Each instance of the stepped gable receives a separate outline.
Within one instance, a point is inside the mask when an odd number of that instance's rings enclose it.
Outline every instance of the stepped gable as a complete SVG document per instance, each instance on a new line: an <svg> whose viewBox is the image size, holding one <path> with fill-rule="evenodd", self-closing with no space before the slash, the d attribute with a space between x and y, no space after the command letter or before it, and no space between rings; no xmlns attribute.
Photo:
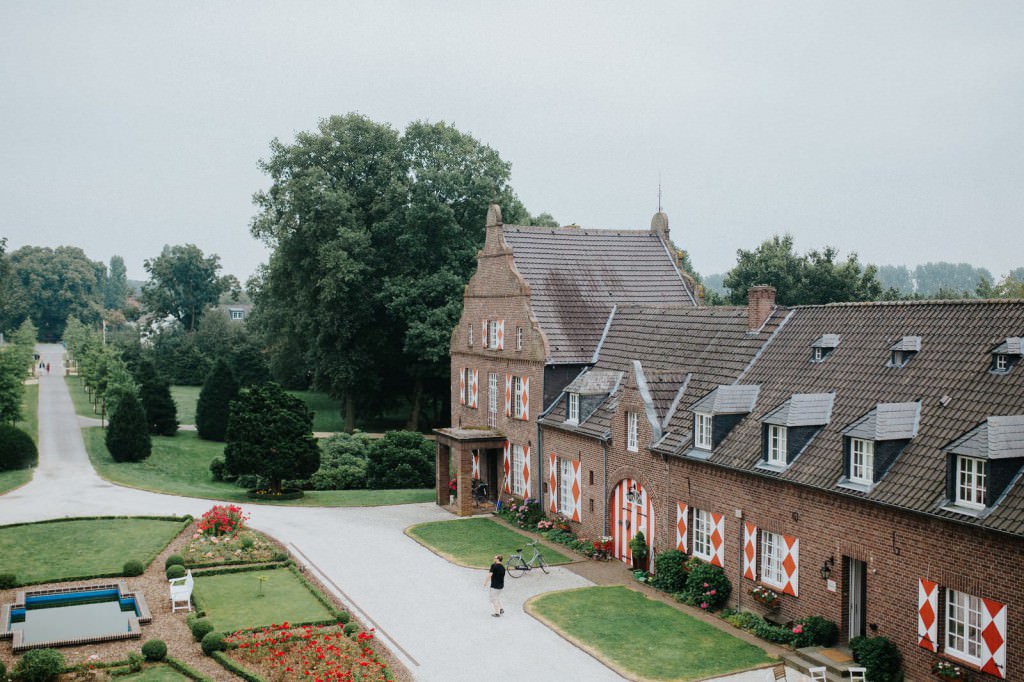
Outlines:
<svg viewBox="0 0 1024 682"><path fill-rule="evenodd" d="M648 231L597 230L574 227L551 228L504 225L502 233L503 240L512 250L516 269L529 286L531 309L549 343L549 364L588 364L592 362L614 306L669 303L695 306L696 302L692 291L676 266L674 256L658 234Z"/></svg>
<svg viewBox="0 0 1024 682"><path fill-rule="evenodd" d="M946 498L947 448L993 416L1024 415L1024 370L1022 366L1002 374L991 371L992 351L1008 338L1024 332L1024 301L939 301L825 305L797 307L783 329L766 347L741 383L761 385L761 393L753 412L732 430L712 454L710 462L775 477L796 483L1019 535L1024 533L1024 486L1015 481L992 511L975 517L940 508ZM867 493L836 486L843 473L843 431L883 404L920 402L917 432L881 479ZM836 392L830 421L783 473L774 474L755 469L761 454L761 419L798 393L826 393ZM920 337L920 350L902 367L890 366L890 347L909 336ZM812 345L825 334L840 334L842 341L822 362L811 362ZM704 394L696 390L687 406Z"/></svg>

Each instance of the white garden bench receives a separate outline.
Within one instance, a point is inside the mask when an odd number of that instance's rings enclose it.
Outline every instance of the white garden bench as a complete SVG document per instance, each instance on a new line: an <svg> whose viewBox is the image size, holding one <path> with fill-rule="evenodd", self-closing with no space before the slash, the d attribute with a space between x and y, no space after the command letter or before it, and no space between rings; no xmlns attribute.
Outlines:
<svg viewBox="0 0 1024 682"><path fill-rule="evenodd" d="M191 611L191 596L194 583L190 568L184 577L169 580L170 590L170 597L172 604L172 613L180 609L188 611Z"/></svg>

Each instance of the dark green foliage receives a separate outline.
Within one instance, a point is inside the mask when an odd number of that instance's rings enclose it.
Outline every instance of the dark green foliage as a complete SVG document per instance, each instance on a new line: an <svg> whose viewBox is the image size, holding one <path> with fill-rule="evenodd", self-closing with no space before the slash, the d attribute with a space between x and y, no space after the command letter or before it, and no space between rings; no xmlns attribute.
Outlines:
<svg viewBox="0 0 1024 682"><path fill-rule="evenodd" d="M12 671L12 677L19 682L49 682L56 679L63 670L65 663L63 655L55 649L44 648L27 651L15 665Z"/></svg>
<svg viewBox="0 0 1024 682"><path fill-rule="evenodd" d="M224 441L226 436L231 402L238 398L239 386L226 362L222 360L218 360L206 380L200 393L196 408L196 424L198 435L205 440Z"/></svg>
<svg viewBox="0 0 1024 682"><path fill-rule="evenodd" d="M213 365L212 359L206 356L196 343L196 334L190 334L178 328L163 330L152 339L152 345L147 354L155 364L159 373L173 384L199 386L203 384Z"/></svg>
<svg viewBox="0 0 1024 682"><path fill-rule="evenodd" d="M208 656L217 651L221 651L225 649L224 634L219 632L212 631L203 636L201 643L201 647L204 654L208 655Z"/></svg>
<svg viewBox="0 0 1024 682"><path fill-rule="evenodd" d="M120 401L117 410L111 415L105 439L106 446L113 459L117 462L138 462L147 458L151 455L152 444L145 413L138 399L132 393L126 393Z"/></svg>
<svg viewBox="0 0 1024 682"><path fill-rule="evenodd" d="M141 648L141 652L147 661L161 661L165 659L167 652L167 646L164 641L157 639L152 639L144 643Z"/></svg>
<svg viewBox="0 0 1024 682"><path fill-rule="evenodd" d="M14 426L0 423L0 471L31 468L38 464L38 449L29 434Z"/></svg>
<svg viewBox="0 0 1024 682"><path fill-rule="evenodd" d="M384 437L373 442L368 455L367 478L367 486L372 489L427 488L434 484L435 468L435 445L424 438L422 434L405 431L388 431Z"/></svg>
<svg viewBox="0 0 1024 682"><path fill-rule="evenodd" d="M187 623L193 636L196 641L202 641L205 637L205 636L214 631L214 625L208 618L197 618Z"/></svg>
<svg viewBox="0 0 1024 682"><path fill-rule="evenodd" d="M812 646L820 646L831 647L838 641L839 631L837 624L819 616L812 616L795 621L803 631L795 636L794 643L797 648Z"/></svg>
<svg viewBox="0 0 1024 682"><path fill-rule="evenodd" d="M0 680L7 681L6 666L3 661L0 661ZM2 257L2 253L0 253L0 257Z"/></svg>
<svg viewBox="0 0 1024 682"><path fill-rule="evenodd" d="M20 325L25 319L32 319L37 326L40 341L56 341L61 337L68 319L76 318L86 323L98 322L103 300L102 282L106 269L103 263L90 260L81 248L68 246L47 247L24 246L8 255L12 276L10 280L11 298L5 301L4 315L10 328Z"/></svg>
<svg viewBox="0 0 1024 682"><path fill-rule="evenodd" d="M310 477L309 484L314 490L330 490L359 489L367 487L367 460L371 442L366 437L359 434L339 434L321 442L321 460L319 470Z"/></svg>
<svg viewBox="0 0 1024 682"><path fill-rule="evenodd" d="M226 436L225 465L228 472L234 475L253 474L267 478L271 491L280 492L283 479L304 479L312 475L320 466L320 451L312 434L312 414L303 401L288 394L276 383L267 383L243 391L237 400L232 403Z"/></svg>
<svg viewBox="0 0 1024 682"><path fill-rule="evenodd" d="M686 555L678 550L669 550L657 554L655 561L655 575L652 585L657 588L670 593L682 592L685 588L688 574L685 570L684 564L687 559Z"/></svg>
<svg viewBox="0 0 1024 682"><path fill-rule="evenodd" d="M207 309L217 303L221 294L239 285L234 278L217 276L220 269L219 256L214 254L208 257L194 244L165 246L160 256L143 262L150 279L142 288L142 300L148 311L159 317L170 315L176 318L185 330L192 331Z"/></svg>
<svg viewBox="0 0 1024 682"><path fill-rule="evenodd" d="M643 531L638 531L629 541L629 547L633 564L635 568L642 568L647 571L646 563L649 553L649 549Z"/></svg>
<svg viewBox="0 0 1024 682"><path fill-rule="evenodd" d="M212 460L209 467L213 481L225 481L232 480L234 477L227 473L225 463L223 458L217 457Z"/></svg>
<svg viewBox="0 0 1024 682"><path fill-rule="evenodd" d="M131 673L136 673L141 671L144 663L144 656L137 652L128 652L127 658L128 668Z"/></svg>
<svg viewBox="0 0 1024 682"><path fill-rule="evenodd" d="M179 554L170 554L165 560L165 569L173 565L185 566L185 560L183 556Z"/></svg>
<svg viewBox="0 0 1024 682"><path fill-rule="evenodd" d="M902 682L904 678L901 659L898 648L886 637L854 637L849 644L856 661L866 668L866 677L873 682Z"/></svg>
<svg viewBox="0 0 1024 682"><path fill-rule="evenodd" d="M128 560L123 566L122 574L126 577L135 577L143 574L145 568L142 562L137 560Z"/></svg>
<svg viewBox="0 0 1024 682"><path fill-rule="evenodd" d="M350 622L345 624L343 630L346 635L351 635L356 632L360 630L360 626L356 623Z"/></svg>
<svg viewBox="0 0 1024 682"><path fill-rule="evenodd" d="M337 615L337 620L339 623L346 624L350 621L350 616L349 612L345 611L340 611Z"/></svg>
<svg viewBox="0 0 1024 682"><path fill-rule="evenodd" d="M687 602L691 604L707 610L715 610L726 602L731 593L731 584L722 569L692 557L688 562L689 576L686 582L686 587L682 592Z"/></svg>
<svg viewBox="0 0 1024 682"><path fill-rule="evenodd" d="M159 376L153 363L147 360L143 360L138 365L133 373L136 381L139 385L140 398L145 412L150 433L155 435L174 436L178 427L176 406L171 396L169 384Z"/></svg>
<svg viewBox="0 0 1024 682"><path fill-rule="evenodd" d="M165 573L168 580L176 579L185 577L186 573L186 569L183 565L175 564L171 564L165 569Z"/></svg>
<svg viewBox="0 0 1024 682"><path fill-rule="evenodd" d="M16 574L10 573L0 573L0 589L10 589L17 586L17 581Z"/></svg>

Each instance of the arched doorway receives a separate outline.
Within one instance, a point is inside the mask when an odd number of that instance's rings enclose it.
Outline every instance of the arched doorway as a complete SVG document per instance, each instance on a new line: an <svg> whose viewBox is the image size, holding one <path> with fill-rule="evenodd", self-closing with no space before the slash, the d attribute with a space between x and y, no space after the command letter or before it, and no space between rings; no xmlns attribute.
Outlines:
<svg viewBox="0 0 1024 682"><path fill-rule="evenodd" d="M623 479L615 488L613 493L611 527L613 542L613 555L626 563L632 563L632 554L629 548L629 542L638 531L642 531L650 549L654 544L655 523L653 505L649 494L639 481L632 479ZM643 567L649 570L652 552L649 552L648 566Z"/></svg>

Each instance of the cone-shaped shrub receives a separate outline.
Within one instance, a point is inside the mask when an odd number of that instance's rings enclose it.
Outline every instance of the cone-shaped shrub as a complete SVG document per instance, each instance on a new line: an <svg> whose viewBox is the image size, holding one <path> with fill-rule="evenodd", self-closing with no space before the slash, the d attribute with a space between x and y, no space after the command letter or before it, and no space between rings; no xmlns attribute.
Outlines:
<svg viewBox="0 0 1024 682"><path fill-rule="evenodd" d="M199 437L206 440L225 441L230 403L238 397L239 386L225 360L218 360L203 386L198 399L196 411L196 426Z"/></svg>
<svg viewBox="0 0 1024 682"><path fill-rule="evenodd" d="M115 462L134 462L141 461L149 457L152 446L145 413L138 399L130 393L126 393L120 402L116 411L111 416L106 435L106 446Z"/></svg>
<svg viewBox="0 0 1024 682"><path fill-rule="evenodd" d="M146 416L150 434L172 436L176 434L178 425L176 410L176 406L171 396L168 382L159 376L153 363L148 361L143 361L138 367L135 377L140 387L140 396Z"/></svg>

